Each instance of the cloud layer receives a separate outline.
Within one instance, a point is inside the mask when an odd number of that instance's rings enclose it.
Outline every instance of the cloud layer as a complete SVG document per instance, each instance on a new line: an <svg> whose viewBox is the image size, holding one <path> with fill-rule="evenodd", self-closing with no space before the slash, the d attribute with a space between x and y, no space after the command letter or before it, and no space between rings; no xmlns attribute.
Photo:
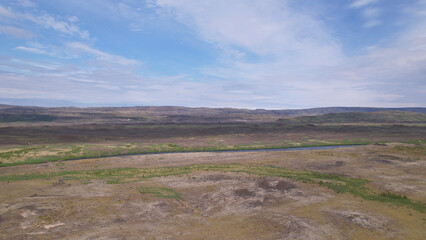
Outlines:
<svg viewBox="0 0 426 240"><path fill-rule="evenodd" d="M424 96L426 92L426 1L412 1L408 4L386 4L378 0L359 0L343 3L331 10L328 2L263 0L207 1L190 0L114 1L57 1L71 11L65 14L58 14L56 9L26 0L11 4L0 2L0 38L9 48L0 57L0 101L7 103L27 101L43 104L50 100L52 105L66 103L83 106L120 105L169 105L260 108L296 108L334 106L376 106L380 107L425 106ZM369 36L354 45L349 37ZM187 58L200 59L195 67L186 63ZM355 49L355 54L349 54L347 49ZM172 59L183 59L182 63Z"/></svg>

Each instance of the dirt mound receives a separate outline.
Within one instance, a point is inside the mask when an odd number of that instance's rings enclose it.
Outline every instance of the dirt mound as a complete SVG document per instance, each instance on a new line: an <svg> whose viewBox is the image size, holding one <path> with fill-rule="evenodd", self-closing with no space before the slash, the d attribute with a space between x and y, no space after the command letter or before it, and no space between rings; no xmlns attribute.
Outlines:
<svg viewBox="0 0 426 240"><path fill-rule="evenodd" d="M345 162L341 161L336 161L335 163L335 167L340 167L345 165Z"/></svg>
<svg viewBox="0 0 426 240"><path fill-rule="evenodd" d="M333 239L339 239L335 232L331 229L325 225L319 225L313 221L303 218L296 217L294 216L290 216L281 221L281 232L283 236L282 240L283 239L294 240L307 240L332 239L329 237L333 236L332 240Z"/></svg>
<svg viewBox="0 0 426 240"><path fill-rule="evenodd" d="M296 185L287 181L283 180L271 181L265 178L264 178L257 180L257 186L263 189L268 190L277 190L281 192L284 192L296 188Z"/></svg>
<svg viewBox="0 0 426 240"><path fill-rule="evenodd" d="M377 162L385 164L394 164L398 162L410 162L415 161L409 158L403 158L395 156L389 155L378 154L376 155L372 155L368 157L368 160Z"/></svg>
<svg viewBox="0 0 426 240"><path fill-rule="evenodd" d="M376 215L372 216L362 212L354 210L334 210L329 213L329 215L334 221L339 223L343 222L347 224L353 225L373 231L383 232L389 230L387 225L389 223L387 219L382 216Z"/></svg>
<svg viewBox="0 0 426 240"><path fill-rule="evenodd" d="M247 188L244 188L240 189L234 190L234 194L237 196L242 197L246 199L250 197L255 196L255 193L254 192L247 189Z"/></svg>
<svg viewBox="0 0 426 240"><path fill-rule="evenodd" d="M377 157L386 159L391 160L401 160L401 158L399 157L394 156L390 155L384 155L380 154L378 155L377 156Z"/></svg>
<svg viewBox="0 0 426 240"><path fill-rule="evenodd" d="M65 183L63 179L62 178L60 179L56 182L53 183L53 186L57 186L64 185L64 183Z"/></svg>
<svg viewBox="0 0 426 240"><path fill-rule="evenodd" d="M372 145L379 146L387 146L387 144L381 143L375 143Z"/></svg>
<svg viewBox="0 0 426 240"><path fill-rule="evenodd" d="M169 217L170 215L177 206L175 203L164 201L157 201L153 202L141 202L132 204L132 206L138 209L135 214L139 217L144 218L148 218L152 220L159 219L161 219Z"/></svg>
<svg viewBox="0 0 426 240"><path fill-rule="evenodd" d="M218 181L227 180L234 179L232 178L234 177L223 174L213 174L209 175L203 176L202 180L207 181Z"/></svg>

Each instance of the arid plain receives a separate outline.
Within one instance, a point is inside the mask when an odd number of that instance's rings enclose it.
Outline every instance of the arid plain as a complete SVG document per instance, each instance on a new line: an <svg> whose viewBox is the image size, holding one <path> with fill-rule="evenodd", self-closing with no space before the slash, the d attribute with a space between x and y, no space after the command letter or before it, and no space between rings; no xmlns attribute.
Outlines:
<svg viewBox="0 0 426 240"><path fill-rule="evenodd" d="M107 118L91 113L90 118L75 119L37 112L19 112L17 107L12 112L22 121L3 121L0 128L0 157L0 239L425 239L426 227L426 124L422 113L389 112L369 113L356 117L351 113L332 115L310 114L311 118L264 113L260 116L249 112L239 115L239 119L225 120L221 114L204 115L208 121L197 122L194 113L178 113L181 120L171 121L167 117L145 113L113 116L116 111L111 109ZM328 145L357 145L337 148L306 150L300 148L289 151L261 151L265 149ZM222 151L218 150L260 150L256 151Z"/></svg>

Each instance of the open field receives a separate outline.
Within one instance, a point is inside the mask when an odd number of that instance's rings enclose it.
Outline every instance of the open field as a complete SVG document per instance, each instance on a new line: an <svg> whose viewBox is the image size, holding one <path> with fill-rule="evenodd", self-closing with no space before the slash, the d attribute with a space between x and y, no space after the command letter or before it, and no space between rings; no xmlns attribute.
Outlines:
<svg viewBox="0 0 426 240"><path fill-rule="evenodd" d="M116 109L110 109L110 117L93 113L86 119L63 120L71 113L53 109L44 109L45 113L36 111L30 114L55 116L55 119L37 118L17 122L8 115L10 121L0 124L0 239L424 239L426 235L426 128L422 113L384 112L361 114L348 113L280 119L278 115L269 115L262 122L259 116L240 115L239 122L232 120L206 123L208 116L196 122L196 116L178 117L176 121L165 120L168 114L126 115L133 119L127 122L116 118ZM338 145L356 144L360 146L335 149L265 152L206 152L202 151L233 150ZM165 154L114 156L125 154L158 152ZM83 115L81 109L71 109L72 114ZM158 119L151 123L145 119ZM202 111L193 109L180 111Z"/></svg>
<svg viewBox="0 0 426 240"><path fill-rule="evenodd" d="M100 238L119 239L214 239L422 239L425 235L426 218L425 209L426 190L425 173L425 144L390 143L329 150L282 152L234 153L178 153L93 159L0 168L0 193L1 238L8 239L24 238L29 239L95 239Z"/></svg>
<svg viewBox="0 0 426 240"><path fill-rule="evenodd" d="M394 141L403 142L411 142L424 141L426 133L424 125L420 124L354 124L350 125L330 124L319 124L315 125L270 123L246 124L167 124L154 125L118 124L58 126L39 126L6 127L0 128L0 166L7 166L19 164L28 164L52 161L116 155L155 152L206 151L295 147L300 146L313 146L363 144Z"/></svg>

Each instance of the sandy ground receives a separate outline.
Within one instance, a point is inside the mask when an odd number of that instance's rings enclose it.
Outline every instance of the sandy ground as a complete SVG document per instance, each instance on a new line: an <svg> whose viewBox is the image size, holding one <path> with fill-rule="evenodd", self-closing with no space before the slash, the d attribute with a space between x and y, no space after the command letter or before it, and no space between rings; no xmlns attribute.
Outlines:
<svg viewBox="0 0 426 240"><path fill-rule="evenodd" d="M0 182L0 239L426 239L426 214L404 207L357 198L349 194L339 194L326 188L311 184L273 177L265 177L236 172L194 172L183 175L153 178L147 180L118 184L109 184L103 179L86 181L59 178L43 180ZM0 175L98 169L125 168L165 167L212 163L216 164L235 163L250 165L268 165L296 170L305 170L343 175L371 180L368 186L376 191L390 191L406 195L413 200L426 202L426 156L420 152L401 151L396 148L399 144L385 144L326 150L282 152L230 153L185 153L120 157L62 162L0 168ZM158 197L152 194L141 194L138 189L145 186L166 187L180 193L181 199Z"/></svg>

